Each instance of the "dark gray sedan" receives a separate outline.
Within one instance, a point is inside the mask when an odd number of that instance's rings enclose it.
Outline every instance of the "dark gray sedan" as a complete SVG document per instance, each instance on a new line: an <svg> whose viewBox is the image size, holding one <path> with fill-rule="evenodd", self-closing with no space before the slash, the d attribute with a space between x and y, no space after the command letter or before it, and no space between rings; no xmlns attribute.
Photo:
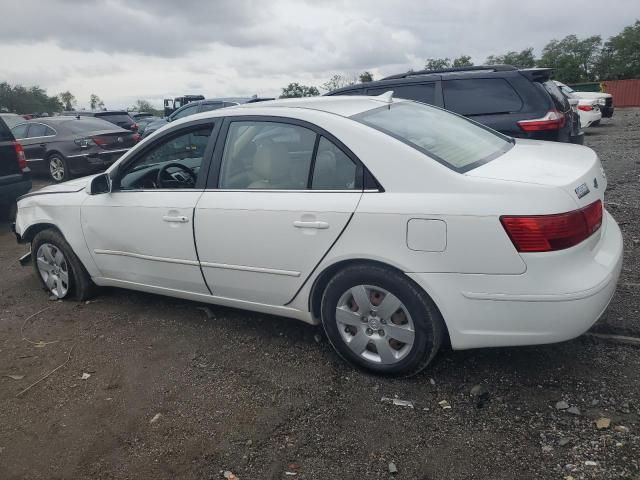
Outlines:
<svg viewBox="0 0 640 480"><path fill-rule="evenodd" d="M59 116L55 117L33 119L19 124L12 128L12 133L22 145L29 166L34 173L46 173L56 182L65 181L73 177L102 171L115 161L139 140L139 134L124 129L104 120L90 117Z"/></svg>

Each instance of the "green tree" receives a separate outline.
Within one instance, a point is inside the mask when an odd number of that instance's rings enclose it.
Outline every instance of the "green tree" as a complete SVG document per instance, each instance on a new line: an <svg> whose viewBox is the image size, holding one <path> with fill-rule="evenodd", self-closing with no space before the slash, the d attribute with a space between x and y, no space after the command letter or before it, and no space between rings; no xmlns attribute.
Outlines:
<svg viewBox="0 0 640 480"><path fill-rule="evenodd" d="M104 108L104 102L102 101L98 95L92 93L90 96L90 100L89 102L90 108L91 110L102 109Z"/></svg>
<svg viewBox="0 0 640 480"><path fill-rule="evenodd" d="M599 35L588 37L581 40L575 35L569 35L561 40L552 40L544 47L541 58L537 63L539 67L550 67L554 69L554 74L555 78L566 83L574 83L594 80L596 76L596 69L601 52L602 41Z"/></svg>
<svg viewBox="0 0 640 480"><path fill-rule="evenodd" d="M306 97L317 96L321 94L316 87L312 86L308 86L297 83L290 83L287 87L283 88L280 98L293 98Z"/></svg>
<svg viewBox="0 0 640 480"><path fill-rule="evenodd" d="M348 86L353 85L357 83L357 77L350 78L345 75L339 74L334 74L328 81L321 85L322 90L331 91Z"/></svg>
<svg viewBox="0 0 640 480"><path fill-rule="evenodd" d="M462 55L459 57L454 59L451 65L456 68L473 66L474 65L472 61L471 62L471 57L466 55Z"/></svg>
<svg viewBox="0 0 640 480"><path fill-rule="evenodd" d="M62 102L64 110L68 111L72 111L77 103L75 96L68 90L59 94L58 95L58 99Z"/></svg>
<svg viewBox="0 0 640 480"><path fill-rule="evenodd" d="M425 65L425 70L436 70L443 69L451 67L451 62L449 58L428 58Z"/></svg>
<svg viewBox="0 0 640 480"><path fill-rule="evenodd" d="M0 83L0 111L5 111L17 113L52 113L61 111L63 106L57 97L49 97L44 89L37 86L27 88L21 85L16 85L12 86L6 82Z"/></svg>
<svg viewBox="0 0 640 480"><path fill-rule="evenodd" d="M622 32L617 35L613 36L606 42L596 63L596 72L599 79L617 79L640 78L640 20L636 20L635 23L624 28Z"/></svg>
<svg viewBox="0 0 640 480"><path fill-rule="evenodd" d="M365 83L373 81L373 74L367 70L359 75L359 79L361 83Z"/></svg>
<svg viewBox="0 0 640 480"><path fill-rule="evenodd" d="M532 68L537 64L533 52L533 48L531 47L518 52L516 51L509 51L502 55L490 55L485 62L486 65L493 65L502 64L511 65L520 68Z"/></svg>
<svg viewBox="0 0 640 480"><path fill-rule="evenodd" d="M153 106L149 101L142 99L138 99L133 106L128 109L130 111L134 111L151 113L156 116L163 116L161 111L153 107Z"/></svg>

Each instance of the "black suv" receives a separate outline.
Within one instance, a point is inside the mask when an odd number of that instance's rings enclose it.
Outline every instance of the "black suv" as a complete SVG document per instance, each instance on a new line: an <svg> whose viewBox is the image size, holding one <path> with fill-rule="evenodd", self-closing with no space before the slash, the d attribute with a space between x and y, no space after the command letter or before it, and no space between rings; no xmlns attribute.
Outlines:
<svg viewBox="0 0 640 480"><path fill-rule="evenodd" d="M102 119L120 127L132 131L137 131L138 127L134 119L129 114L127 111L72 111L70 112L64 112L63 115L84 116L88 116Z"/></svg>
<svg viewBox="0 0 640 480"><path fill-rule="evenodd" d="M414 71L387 77L381 80L346 87L330 92L325 95L379 95L393 89L395 97L418 101L447 109L472 119L509 136L534 139L581 143L583 136L575 133L572 125L573 113L570 105L558 87L550 79L552 68L519 69L508 65L494 65L430 70Z"/></svg>
<svg viewBox="0 0 640 480"><path fill-rule="evenodd" d="M17 142L2 118L0 118L0 217L6 218L7 217L11 218L15 212L15 204L18 197L30 191L32 186L31 174L27 164L22 146Z"/></svg>

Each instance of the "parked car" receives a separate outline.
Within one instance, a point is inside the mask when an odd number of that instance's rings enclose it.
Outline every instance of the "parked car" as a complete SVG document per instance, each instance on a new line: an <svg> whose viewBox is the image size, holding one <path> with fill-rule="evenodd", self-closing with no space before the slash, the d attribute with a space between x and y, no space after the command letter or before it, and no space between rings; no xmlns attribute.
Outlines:
<svg viewBox="0 0 640 480"><path fill-rule="evenodd" d="M136 145L104 174L44 189L19 201L15 231L20 242L30 243L33 269L47 292L59 298L87 299L94 285L116 286L284 316L323 326L329 340L341 356L356 365L379 373L410 375L424 368L447 339L454 349L559 342L580 335L598 319L614 294L622 263L622 237L618 225L602 206L607 181L595 151L582 146L513 139L445 110L384 95L380 97L321 97L248 104L184 118ZM21 263L30 264L28 253Z"/></svg>
<svg viewBox="0 0 640 480"><path fill-rule="evenodd" d="M47 173L55 182L63 182L77 175L93 173L104 170L139 140L139 134L120 128L100 118L58 116L29 120L13 127L12 133L22 144L28 165L34 173Z"/></svg>
<svg viewBox="0 0 640 480"><path fill-rule="evenodd" d="M0 118L5 121L6 126L10 129L14 127L16 125L25 121L25 119L23 116L13 113L0 113Z"/></svg>
<svg viewBox="0 0 640 480"><path fill-rule="evenodd" d="M589 99L585 98L581 98L574 93L561 89L562 93L569 99L570 103L575 104L575 109L579 116L581 128L585 129L590 127L599 125L602 115L599 105L599 100L592 98ZM560 87L563 85L559 82L553 81Z"/></svg>
<svg viewBox="0 0 640 480"><path fill-rule="evenodd" d="M570 135L573 140L572 143L583 144L584 142L584 132L581 126L580 116L578 109L579 100L575 98L568 97L566 94L562 93L566 98L571 107L571 128Z"/></svg>
<svg viewBox="0 0 640 480"><path fill-rule="evenodd" d="M480 123L512 137L577 143L581 138L571 136L571 107L556 85L550 79L551 69L544 68L530 69L519 69L506 65L495 65L418 71L395 75L376 81L346 87L330 92L325 95L377 95L392 90L395 96L441 107L470 118Z"/></svg>
<svg viewBox="0 0 640 480"><path fill-rule="evenodd" d="M16 199L22 195L30 191L32 185L30 169L28 167L22 146L16 141L9 128L4 120L4 113L0 117L0 217L4 218L12 218L15 214Z"/></svg>
<svg viewBox="0 0 640 480"><path fill-rule="evenodd" d="M197 101L192 101L176 110L168 116L150 124L144 130L143 138L151 134L168 123L181 118L194 114L247 103L252 103L264 101L273 100L273 98L261 98L255 96L251 97L236 97L214 98Z"/></svg>
<svg viewBox="0 0 640 480"><path fill-rule="evenodd" d="M137 122L138 128L137 133L142 137L148 125L149 125L156 122L162 121L165 119L159 117L153 116L147 116L137 120Z"/></svg>
<svg viewBox="0 0 640 480"><path fill-rule="evenodd" d="M129 114L136 123L143 118L154 117L153 113L146 112L132 111L128 111L127 113Z"/></svg>
<svg viewBox="0 0 640 480"><path fill-rule="evenodd" d="M206 99L203 95L186 95L179 97L164 99L164 113L165 117L171 115L174 111L183 106L191 102L197 101Z"/></svg>
<svg viewBox="0 0 640 480"><path fill-rule="evenodd" d="M602 117L607 118L611 118L614 112L613 97L611 94L602 92L583 92L575 90L563 83L556 80L555 82L563 92L572 94L581 99L596 100L597 103L601 111Z"/></svg>
<svg viewBox="0 0 640 480"><path fill-rule="evenodd" d="M132 131L137 131L137 124L127 111L75 111L71 112L64 112L64 115L72 115L84 117L93 117L105 120L119 127Z"/></svg>

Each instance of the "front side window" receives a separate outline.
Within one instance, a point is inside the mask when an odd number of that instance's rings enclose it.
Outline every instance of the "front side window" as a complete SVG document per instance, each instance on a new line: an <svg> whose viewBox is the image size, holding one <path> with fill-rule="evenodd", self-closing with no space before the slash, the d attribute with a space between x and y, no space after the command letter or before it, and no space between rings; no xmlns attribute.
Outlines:
<svg viewBox="0 0 640 480"><path fill-rule="evenodd" d="M398 102L393 104L364 112L354 116L352 118L383 132L415 148L450 168L460 172L467 171L500 155L511 148L512 144L507 137L472 122L464 118L441 109L413 102Z"/></svg>
<svg viewBox="0 0 640 480"><path fill-rule="evenodd" d="M230 124L223 155L219 185L223 189L282 189L293 190L306 189L317 134L311 130L297 125L274 122L237 121Z"/></svg>
<svg viewBox="0 0 640 480"><path fill-rule="evenodd" d="M204 127L200 127L183 132L166 135L162 140L128 165L120 179L120 190L183 188L194 188L200 175L204 155L213 127L209 126Z"/></svg>
<svg viewBox="0 0 640 480"><path fill-rule="evenodd" d="M445 108L463 115L484 115L517 112L522 109L523 103L519 95L507 81L501 78L488 79L449 80L442 82Z"/></svg>

